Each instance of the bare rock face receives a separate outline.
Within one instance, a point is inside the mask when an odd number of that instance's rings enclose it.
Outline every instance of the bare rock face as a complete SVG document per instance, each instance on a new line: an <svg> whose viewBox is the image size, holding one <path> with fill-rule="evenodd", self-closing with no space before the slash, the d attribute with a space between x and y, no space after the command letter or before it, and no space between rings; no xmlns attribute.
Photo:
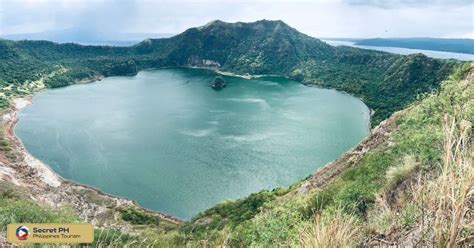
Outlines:
<svg viewBox="0 0 474 248"><path fill-rule="evenodd" d="M213 80L210 86L214 89L216 90L220 90L226 87L227 86L227 82L225 81L223 77L219 76L216 76Z"/></svg>

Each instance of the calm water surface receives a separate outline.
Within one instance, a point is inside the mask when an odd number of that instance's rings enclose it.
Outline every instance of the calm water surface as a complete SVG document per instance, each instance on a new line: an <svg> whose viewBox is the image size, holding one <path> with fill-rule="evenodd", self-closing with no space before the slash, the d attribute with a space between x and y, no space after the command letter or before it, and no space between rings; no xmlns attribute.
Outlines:
<svg viewBox="0 0 474 248"><path fill-rule="evenodd" d="M415 49L394 47L372 46L355 45L355 42L347 41L325 40L323 41L334 46L350 46L365 49L382 51L397 54L406 55L418 53L421 53L429 57L435 58L446 59L455 59L465 61L474 61L474 54L460 53L449 52L429 50Z"/></svg>
<svg viewBox="0 0 474 248"><path fill-rule="evenodd" d="M241 198L253 192L280 186L286 186L313 173L317 168L334 159L355 145L368 134L369 113L367 107L358 99L336 91L309 87L282 78L265 78L248 80L234 77L225 77L230 86L221 91L215 91L208 86L215 74L205 70L176 68L141 72L134 77L110 77L96 83L42 91L33 98L33 104L21 111L15 131L32 154L49 165L63 177L96 187L106 192L136 200L143 206L168 213L186 219L223 200Z"/></svg>

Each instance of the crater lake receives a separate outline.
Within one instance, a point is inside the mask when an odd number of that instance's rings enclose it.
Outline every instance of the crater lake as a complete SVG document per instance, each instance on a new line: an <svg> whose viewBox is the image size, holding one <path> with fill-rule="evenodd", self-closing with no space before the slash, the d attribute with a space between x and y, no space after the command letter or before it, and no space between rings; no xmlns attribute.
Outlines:
<svg viewBox="0 0 474 248"><path fill-rule="evenodd" d="M171 68L141 71L137 76L117 77L108 77L99 82L69 86L64 88L43 90L33 97L33 104L19 111L15 133L30 153L48 165L64 178L95 187L108 193L133 199L145 207L186 219L224 200L241 198L261 190L285 187L314 173L318 168L335 159L362 140L369 132L369 109L359 99L338 91L305 86L297 82L277 77L263 77L251 79L224 76L228 86L218 92L209 86L217 73L209 70L185 68Z"/></svg>

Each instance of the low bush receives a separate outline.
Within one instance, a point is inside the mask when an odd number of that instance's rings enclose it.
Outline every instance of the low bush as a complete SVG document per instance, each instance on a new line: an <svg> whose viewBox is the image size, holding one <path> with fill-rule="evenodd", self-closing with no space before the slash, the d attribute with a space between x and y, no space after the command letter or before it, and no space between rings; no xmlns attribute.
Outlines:
<svg viewBox="0 0 474 248"><path fill-rule="evenodd" d="M139 209L135 207L126 207L128 208L123 208L119 210L121 214L121 218L124 220L133 224L140 225L145 225L149 224L154 225L159 225L159 219L156 217L150 214L145 212L143 209Z"/></svg>

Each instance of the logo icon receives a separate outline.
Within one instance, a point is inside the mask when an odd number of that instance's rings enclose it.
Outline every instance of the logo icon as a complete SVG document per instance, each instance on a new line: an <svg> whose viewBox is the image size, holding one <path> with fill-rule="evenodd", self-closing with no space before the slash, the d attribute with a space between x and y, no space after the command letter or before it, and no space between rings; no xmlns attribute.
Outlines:
<svg viewBox="0 0 474 248"><path fill-rule="evenodd" d="M16 236L18 240L27 240L29 233L29 229L25 226L21 226L16 229Z"/></svg>

